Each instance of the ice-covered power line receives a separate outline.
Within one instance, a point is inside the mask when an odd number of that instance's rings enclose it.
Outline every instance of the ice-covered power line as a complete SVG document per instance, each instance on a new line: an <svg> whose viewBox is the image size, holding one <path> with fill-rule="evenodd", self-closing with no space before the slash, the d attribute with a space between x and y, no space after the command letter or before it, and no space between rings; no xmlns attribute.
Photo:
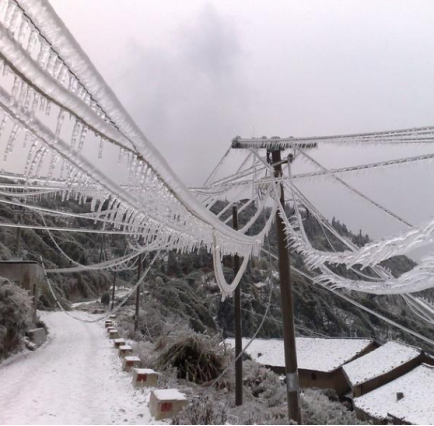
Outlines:
<svg viewBox="0 0 434 426"><path fill-rule="evenodd" d="M284 220L294 248L304 255L307 265L313 268L335 263L351 268L355 265L377 268L378 262L434 239L434 222L414 226L385 207L345 183L340 177L345 174L432 161L434 153L334 169L326 169L305 152L325 144L420 144L434 143L434 126L393 131L301 138L234 138L232 148L247 150L247 155L234 173L219 176L218 172L227 162L230 150L226 152L202 188L187 189L179 180L165 161L137 126L49 4L44 0L4 0L0 5L0 57L3 70L0 76L0 139L3 150L2 155L10 169L0 173L6 180L0 184L1 202L17 205L42 214L84 219L100 228L63 228L57 225L33 225L6 223L0 225L39 229L121 234L141 239L147 250L159 248L189 251L204 247L213 252L216 272L222 291L231 292L238 280L230 285L224 279L221 267L222 255L238 254L246 260L259 252L277 208ZM332 178L375 207L410 227L409 231L342 252L327 252L314 249L304 237L302 226L294 227L278 200L274 185L281 183L296 192L295 182L322 178ZM321 170L279 177L274 175L269 153L263 158L257 150L288 149L301 153ZM415 289L433 285L429 276L432 261L428 260L413 271L396 279L376 268L386 291L407 291L411 279L418 283ZM91 213L81 214L39 207L33 200L53 196L82 203L90 200ZM251 191L253 195L243 202L239 212L251 211L250 205L257 209L238 232L227 226L226 211ZM254 236L247 233L267 210L271 206L271 215L266 219L264 228ZM379 290L380 282L353 285L347 280L346 285L375 292ZM329 273L323 280L331 285L343 286L343 278ZM226 201L217 208L217 202L222 199Z"/></svg>
<svg viewBox="0 0 434 426"><path fill-rule="evenodd" d="M211 248L215 233L223 243L222 252L248 256L258 251L263 241L235 232L216 218L193 196L174 174L166 162L138 128L49 4L42 0L3 1L0 13L0 53L6 73L1 80L0 106L3 112L3 137L7 137L4 156L17 150L17 142L20 135L26 140L27 159L21 170L14 168L14 172L31 180L37 178L56 179L64 185L58 189L64 199L78 196L79 201L91 197L96 211L107 201L117 211L112 216L114 227L126 228L119 220L126 217L128 231L145 238L156 232L165 237L165 243L177 250L192 250L200 246ZM120 163L117 168L119 179L111 178L104 161L104 150L112 154L115 147L119 152ZM6 127L9 122L13 124L12 131ZM54 129L49 125L55 120Z"/></svg>

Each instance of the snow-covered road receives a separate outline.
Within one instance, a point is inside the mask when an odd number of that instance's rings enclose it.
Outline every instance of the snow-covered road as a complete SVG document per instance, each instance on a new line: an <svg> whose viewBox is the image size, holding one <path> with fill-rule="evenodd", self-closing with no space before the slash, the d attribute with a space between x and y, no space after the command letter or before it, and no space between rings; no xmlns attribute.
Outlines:
<svg viewBox="0 0 434 426"><path fill-rule="evenodd" d="M152 419L147 406L149 399L149 391L136 390L132 388L130 375L121 371L121 363L106 334L102 323L85 323L77 321L61 312L42 313L42 318L48 326L50 332L49 341L41 348L36 351L17 358L0 366L0 424L163 424ZM75 312L74 315L89 318L87 314Z"/></svg>

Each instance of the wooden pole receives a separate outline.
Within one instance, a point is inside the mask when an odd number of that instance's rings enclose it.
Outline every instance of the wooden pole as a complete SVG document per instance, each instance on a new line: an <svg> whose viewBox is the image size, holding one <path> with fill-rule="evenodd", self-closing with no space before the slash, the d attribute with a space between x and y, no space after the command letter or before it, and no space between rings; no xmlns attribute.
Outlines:
<svg viewBox="0 0 434 426"><path fill-rule="evenodd" d="M278 245L280 285L283 320L284 342L285 365L287 388L287 393L288 411L289 419L301 424L301 416L299 394L299 382L297 360L294 317L294 310L291 283L289 251L285 238L285 228L283 220L278 211L276 214L276 228ZM274 176L277 178L282 177L281 153L279 149L271 151L274 172ZM285 200L283 186L284 185L280 184L280 201L283 207L285 206Z"/></svg>
<svg viewBox="0 0 434 426"><path fill-rule="evenodd" d="M235 304L235 354L236 358L235 367L235 405L238 406L242 405L243 401L242 366L242 356L240 356L242 349L242 335L241 312L241 284L240 282L235 291L235 296L234 300ZM233 228L238 231L238 211L237 206L234 205L232 209ZM239 256L235 254L233 261L234 277L238 273L240 265Z"/></svg>
<svg viewBox="0 0 434 426"><path fill-rule="evenodd" d="M140 291L141 285L138 285L136 292L136 297L135 318L135 328L134 326L135 331L138 331L139 325L139 309L140 295ZM141 277L142 273L142 254L139 255L138 266L138 281Z"/></svg>
<svg viewBox="0 0 434 426"><path fill-rule="evenodd" d="M15 256L17 257L19 256L20 248L21 237L22 229L19 227L17 228L16 237ZM16 218L17 216L17 222L19 225L23 217L20 213L21 212L18 212ZM21 209L19 206L18 209L21 210Z"/></svg>
<svg viewBox="0 0 434 426"><path fill-rule="evenodd" d="M101 263L102 262L104 246L105 244L105 234L102 234L102 236L100 248L99 263Z"/></svg>
<svg viewBox="0 0 434 426"><path fill-rule="evenodd" d="M115 270L113 274L113 280L112 297L111 310L115 309L114 308L115 292L116 285L117 271Z"/></svg>
<svg viewBox="0 0 434 426"><path fill-rule="evenodd" d="M37 311L38 295L38 291L37 284L35 283L33 283L33 287L32 291L33 297L33 318L33 322L36 323L37 317Z"/></svg>

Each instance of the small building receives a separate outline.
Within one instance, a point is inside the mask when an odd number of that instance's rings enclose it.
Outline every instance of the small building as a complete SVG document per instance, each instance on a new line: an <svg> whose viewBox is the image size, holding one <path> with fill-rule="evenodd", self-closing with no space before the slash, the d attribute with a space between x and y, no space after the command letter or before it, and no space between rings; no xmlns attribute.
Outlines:
<svg viewBox="0 0 434 426"><path fill-rule="evenodd" d="M17 260L0 261L0 276L5 278L19 286L23 289L28 291L29 295L33 297L33 321L36 322L37 310L37 303L40 292L40 285L45 279L44 270L37 262L17 259Z"/></svg>
<svg viewBox="0 0 434 426"><path fill-rule="evenodd" d="M45 277L43 268L35 261L19 260L0 261L0 276L8 279L18 285L22 288L29 291L33 295L35 291L35 286L44 281Z"/></svg>
<svg viewBox="0 0 434 426"><path fill-rule="evenodd" d="M329 389L333 389L340 395L346 392L350 389L341 367L345 364L376 349L379 345L372 340L364 339L349 339L297 337L296 342L299 378L300 386L306 388L312 387ZM284 345L282 339L255 339L246 351L255 361L281 375L285 375ZM226 343L234 348L235 344L234 339L226 339ZM243 348L251 340L243 337Z"/></svg>
<svg viewBox="0 0 434 426"><path fill-rule="evenodd" d="M376 424L419 424L434 425L434 367L426 364L421 364L409 372L398 378L366 394L354 399L354 404L357 415L359 419L367 421L372 421Z"/></svg>
<svg viewBox="0 0 434 426"><path fill-rule="evenodd" d="M366 355L344 365L343 371L348 380L354 397L358 397L367 393L407 373L417 366L420 365L423 359L423 354L421 350L408 345L396 342L387 342L382 346Z"/></svg>

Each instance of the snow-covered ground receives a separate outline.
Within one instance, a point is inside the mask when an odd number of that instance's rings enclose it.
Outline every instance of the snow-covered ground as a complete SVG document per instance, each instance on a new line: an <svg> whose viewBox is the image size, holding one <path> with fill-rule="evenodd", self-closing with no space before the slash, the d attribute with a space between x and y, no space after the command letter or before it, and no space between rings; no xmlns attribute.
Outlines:
<svg viewBox="0 0 434 426"><path fill-rule="evenodd" d="M156 421L150 416L148 405L150 390L133 390L131 375L121 371L121 363L114 348L106 336L103 323L85 323L77 321L61 312L42 313L42 318L48 326L50 332L49 341L42 347L34 352L24 354L0 366L0 424L165 424ZM74 315L86 318L93 316L75 311Z"/></svg>

